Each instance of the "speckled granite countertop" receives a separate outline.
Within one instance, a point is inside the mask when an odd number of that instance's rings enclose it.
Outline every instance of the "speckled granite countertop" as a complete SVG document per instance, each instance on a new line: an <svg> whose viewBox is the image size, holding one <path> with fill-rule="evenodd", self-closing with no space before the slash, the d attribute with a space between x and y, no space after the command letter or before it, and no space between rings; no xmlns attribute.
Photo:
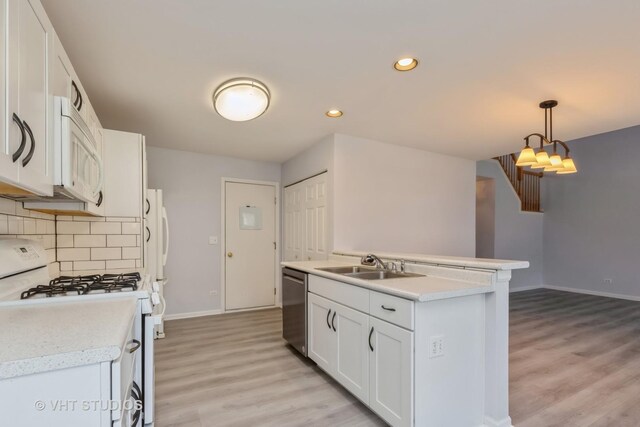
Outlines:
<svg viewBox="0 0 640 427"><path fill-rule="evenodd" d="M0 380L14 377L114 360L119 357L135 315L137 297L75 303L27 304L0 308Z"/></svg>

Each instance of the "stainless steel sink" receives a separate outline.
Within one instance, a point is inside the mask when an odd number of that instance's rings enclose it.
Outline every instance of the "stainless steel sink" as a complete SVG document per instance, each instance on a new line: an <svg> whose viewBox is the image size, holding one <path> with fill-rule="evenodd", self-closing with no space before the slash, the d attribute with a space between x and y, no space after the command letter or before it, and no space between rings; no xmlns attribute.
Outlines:
<svg viewBox="0 0 640 427"><path fill-rule="evenodd" d="M347 276L367 280L380 280L398 278L423 277L424 275L412 273L404 273L396 272L385 270L376 270L374 271L363 272L355 273L347 273L343 275Z"/></svg>
<svg viewBox="0 0 640 427"><path fill-rule="evenodd" d="M336 267L318 268L315 269L319 270L339 274L357 273L364 272L375 272L376 270L375 268L371 268L359 266L346 266L344 267Z"/></svg>
<svg viewBox="0 0 640 427"><path fill-rule="evenodd" d="M424 275L412 273L404 273L359 266L347 266L343 267L338 267L316 268L318 270L366 280L380 280L396 278L424 277Z"/></svg>

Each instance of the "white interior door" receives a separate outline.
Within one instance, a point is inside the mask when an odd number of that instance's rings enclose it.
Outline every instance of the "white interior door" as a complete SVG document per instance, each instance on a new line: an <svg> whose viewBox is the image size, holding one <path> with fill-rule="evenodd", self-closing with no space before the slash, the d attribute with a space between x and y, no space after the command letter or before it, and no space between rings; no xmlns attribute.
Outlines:
<svg viewBox="0 0 640 427"><path fill-rule="evenodd" d="M255 308L275 305L275 275L276 237L275 186L267 185L231 182L225 182L225 189L225 306L227 310Z"/></svg>

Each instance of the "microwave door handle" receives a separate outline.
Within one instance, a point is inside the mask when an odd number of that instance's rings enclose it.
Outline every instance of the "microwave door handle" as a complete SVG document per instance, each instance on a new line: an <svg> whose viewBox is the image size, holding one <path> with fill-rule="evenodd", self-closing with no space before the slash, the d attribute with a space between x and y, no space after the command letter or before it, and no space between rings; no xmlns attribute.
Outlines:
<svg viewBox="0 0 640 427"><path fill-rule="evenodd" d="M167 215L166 210L166 209L163 205L162 212L162 217L166 238L164 242L165 246L163 254L163 266L166 265L167 257L168 257L169 241L169 228Z"/></svg>

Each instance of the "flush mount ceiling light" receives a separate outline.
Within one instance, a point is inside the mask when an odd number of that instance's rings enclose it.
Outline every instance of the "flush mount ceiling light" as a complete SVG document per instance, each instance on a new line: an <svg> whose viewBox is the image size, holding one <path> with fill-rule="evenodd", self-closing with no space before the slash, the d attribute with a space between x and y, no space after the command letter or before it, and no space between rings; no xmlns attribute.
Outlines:
<svg viewBox="0 0 640 427"><path fill-rule="evenodd" d="M396 70L401 71L408 71L412 70L417 67L418 63L418 60L414 58L408 57L406 58L402 58L395 62L394 67Z"/></svg>
<svg viewBox="0 0 640 427"><path fill-rule="evenodd" d="M342 116L343 114L344 113L340 110L336 109L331 109L325 113L326 116L332 118L337 118Z"/></svg>
<svg viewBox="0 0 640 427"><path fill-rule="evenodd" d="M554 100L548 100L540 103L539 107L545 110L545 130L544 135L537 133L533 133L524 138L526 144L520 153L515 166L522 167L530 166L533 169L543 169L544 172L555 172L559 174L569 174L576 173L577 169L572 159L569 155L569 149L566 143L560 140L553 139L553 132L552 109L558 105L558 102ZM530 137L538 137L540 141L539 149L537 153L529 146ZM545 144L553 144L553 152L550 157L544 148ZM557 153L557 146L560 145L564 148L564 158Z"/></svg>
<svg viewBox="0 0 640 427"><path fill-rule="evenodd" d="M268 109L270 102L270 93L266 85L252 78L234 78L223 83L214 91L213 98L213 105L217 113L228 120L235 121L246 121L254 119L260 116Z"/></svg>

